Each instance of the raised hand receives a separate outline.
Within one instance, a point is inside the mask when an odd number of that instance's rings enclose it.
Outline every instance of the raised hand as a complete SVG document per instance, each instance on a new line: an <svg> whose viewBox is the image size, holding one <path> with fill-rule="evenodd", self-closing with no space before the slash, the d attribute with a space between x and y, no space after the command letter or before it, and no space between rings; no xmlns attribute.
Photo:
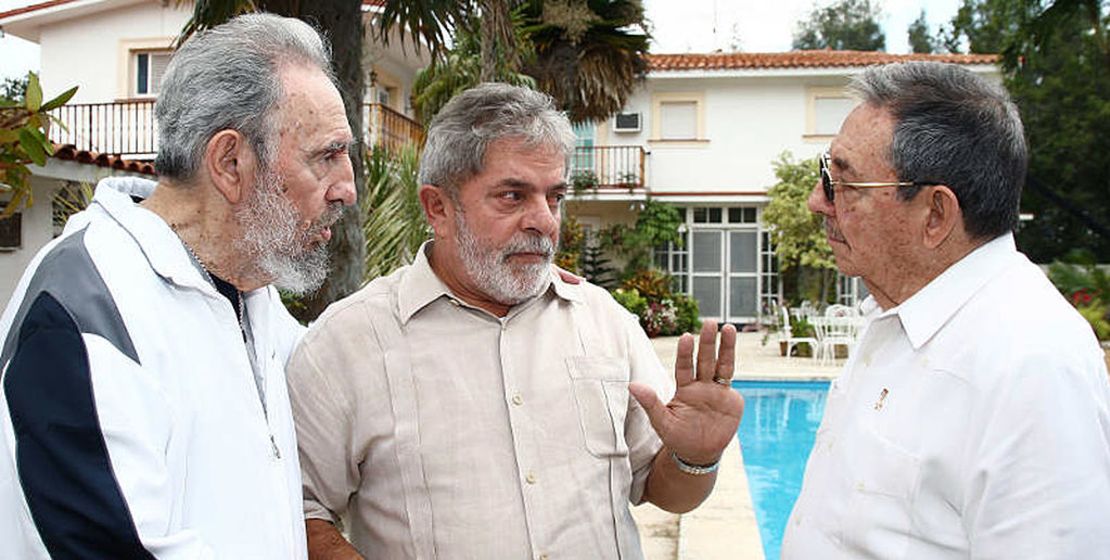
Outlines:
<svg viewBox="0 0 1110 560"><path fill-rule="evenodd" d="M736 329L731 325L725 325L720 331L720 346L717 350L717 322L706 320L700 333L695 371L693 334L685 334L679 339L675 368L676 392L672 400L664 406L651 387L637 383L630 384L629 390L645 410L654 428L665 445L684 461L691 464L706 465L717 461L730 441L735 438L744 407L743 397L730 387L730 383L735 367Z"/></svg>

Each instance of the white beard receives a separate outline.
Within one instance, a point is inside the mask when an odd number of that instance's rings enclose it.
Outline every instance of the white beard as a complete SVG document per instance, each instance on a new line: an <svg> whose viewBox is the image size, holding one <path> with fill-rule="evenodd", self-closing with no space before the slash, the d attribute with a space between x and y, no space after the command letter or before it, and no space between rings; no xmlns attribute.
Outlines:
<svg viewBox="0 0 1110 560"><path fill-rule="evenodd" d="M275 173L265 172L248 196L242 208L235 213L244 233L235 243L237 253L250 259L258 273L280 288L298 294L310 293L320 287L329 272L329 257L326 244L314 242L320 231L334 223L341 216L343 208L340 202L331 203L323 215L307 228L301 228L302 219L296 208L281 192L282 181Z"/></svg>
<svg viewBox="0 0 1110 560"><path fill-rule="evenodd" d="M480 240L468 226L462 211L456 213L457 239L461 259L470 278L484 294L502 305L514 306L539 294L546 287L555 253L554 243L547 237L540 235L530 235L522 232L517 234L502 248L492 247ZM541 262L513 265L508 262L508 256L520 252L536 253L546 256Z"/></svg>

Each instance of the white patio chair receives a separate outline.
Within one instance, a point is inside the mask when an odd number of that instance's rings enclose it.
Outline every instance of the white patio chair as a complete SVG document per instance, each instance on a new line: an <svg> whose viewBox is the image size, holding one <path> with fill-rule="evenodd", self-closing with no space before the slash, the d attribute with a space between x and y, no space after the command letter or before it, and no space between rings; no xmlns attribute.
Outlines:
<svg viewBox="0 0 1110 560"><path fill-rule="evenodd" d="M816 361L818 352L818 340L814 337L797 337L793 336L788 309L784 306L780 306L782 321L780 328L780 342L786 342L786 357L791 357L791 351L795 345L803 343L808 344L811 351L812 358Z"/></svg>
<svg viewBox="0 0 1110 560"><path fill-rule="evenodd" d="M812 321L818 341L818 354L821 364L832 363L836 358L836 348L844 345L849 356L858 341L858 335L860 331L861 321L859 317L852 316L832 317L825 317L815 317Z"/></svg>
<svg viewBox="0 0 1110 560"><path fill-rule="evenodd" d="M849 317L859 315L855 308L841 304L833 304L826 307L824 315L826 317Z"/></svg>

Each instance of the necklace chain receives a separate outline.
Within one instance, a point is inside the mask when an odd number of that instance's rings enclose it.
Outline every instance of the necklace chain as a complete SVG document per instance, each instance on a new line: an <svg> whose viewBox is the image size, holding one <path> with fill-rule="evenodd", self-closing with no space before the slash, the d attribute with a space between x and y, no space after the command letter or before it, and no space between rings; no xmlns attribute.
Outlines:
<svg viewBox="0 0 1110 560"><path fill-rule="evenodd" d="M181 239L183 245L194 261L198 264L205 274L210 284L215 285L215 277L196 253L190 245L190 244ZM245 315L244 297L241 291L237 290L238 295L237 299L238 305L237 314L237 318L241 331L243 331L245 337L244 313Z"/></svg>

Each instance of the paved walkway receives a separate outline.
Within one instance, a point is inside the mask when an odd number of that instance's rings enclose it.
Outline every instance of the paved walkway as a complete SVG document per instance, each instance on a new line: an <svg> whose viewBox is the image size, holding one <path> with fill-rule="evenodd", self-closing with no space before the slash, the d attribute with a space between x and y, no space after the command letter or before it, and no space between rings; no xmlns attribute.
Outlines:
<svg viewBox="0 0 1110 560"><path fill-rule="evenodd" d="M693 512L683 515L669 513L647 504L632 509L638 524L647 560L705 560L728 559L765 560L738 441L734 439L723 456L715 490L708 500ZM738 368L734 377L738 379L824 379L835 377L843 363L822 366L810 358L785 358L780 356L776 337L772 334L763 345L763 333L740 333L738 340ZM653 345L664 364L670 368L674 364L678 337L653 338Z"/></svg>

